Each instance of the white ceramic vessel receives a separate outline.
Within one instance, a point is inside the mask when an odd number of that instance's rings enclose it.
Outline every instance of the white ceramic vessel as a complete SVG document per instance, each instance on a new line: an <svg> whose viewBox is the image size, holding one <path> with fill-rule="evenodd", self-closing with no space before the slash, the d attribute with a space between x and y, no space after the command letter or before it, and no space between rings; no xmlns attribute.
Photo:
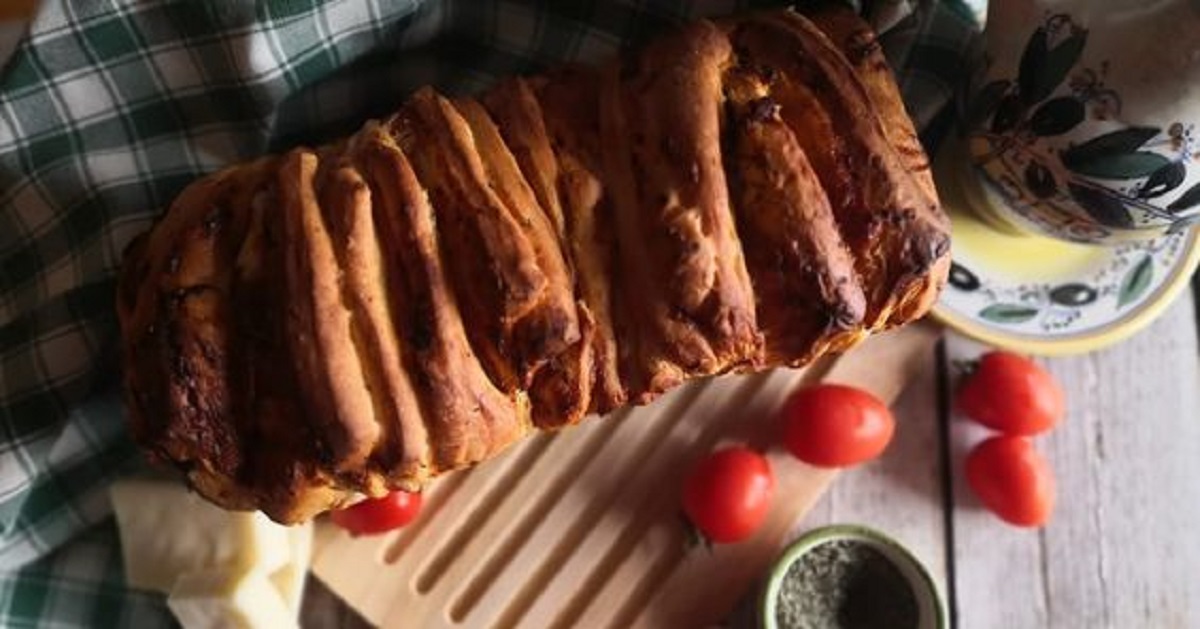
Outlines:
<svg viewBox="0 0 1200 629"><path fill-rule="evenodd" d="M998 0L990 3L984 38L984 62L964 108L964 128L971 165L963 174L964 184L985 201L975 208L997 227L1012 232L1038 234L1085 244L1110 244L1155 238L1185 230L1200 220L1200 146L1196 126L1200 121L1200 3L1193 0L1130 1Z"/></svg>

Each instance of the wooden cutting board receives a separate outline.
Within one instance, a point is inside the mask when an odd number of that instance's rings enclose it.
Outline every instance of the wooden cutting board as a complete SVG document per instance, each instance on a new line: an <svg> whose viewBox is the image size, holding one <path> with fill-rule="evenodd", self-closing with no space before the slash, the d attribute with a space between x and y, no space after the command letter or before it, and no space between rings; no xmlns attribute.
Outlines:
<svg viewBox="0 0 1200 629"><path fill-rule="evenodd" d="M390 535L354 539L325 521L318 524L312 572L368 620L383 627L693 627L719 622L764 573L794 526L826 488L836 473L803 465L775 445L774 412L788 392L803 382L843 382L867 389L889 403L901 392L910 374L929 356L937 331L926 323L873 338L844 356L827 358L803 370L780 369L751 376L725 376L697 382L668 394L650 406L622 411L559 433L538 435L479 467L444 477L428 489L423 513L415 524ZM725 441L743 441L766 449L777 479L776 496L764 527L751 539L735 545L688 548L678 508L682 476L697 457Z"/></svg>

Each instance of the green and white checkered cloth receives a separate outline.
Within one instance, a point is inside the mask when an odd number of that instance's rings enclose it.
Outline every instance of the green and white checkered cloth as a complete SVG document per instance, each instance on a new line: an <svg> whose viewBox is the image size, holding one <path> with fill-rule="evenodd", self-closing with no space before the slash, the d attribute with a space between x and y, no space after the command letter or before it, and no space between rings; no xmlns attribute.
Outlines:
<svg viewBox="0 0 1200 629"><path fill-rule="evenodd" d="M141 463L123 428L113 281L125 243L149 226L189 181L233 162L301 142L316 142L350 131L367 118L389 111L417 86L430 83L450 93L473 92L498 76L534 71L558 60L594 61L665 27L699 15L721 15L752 7L789 4L778 0L646 0L546 2L510 0L348 0L324 3L311 0L157 2L145 0L47 0L0 76L0 627L155 626L171 623L160 596L126 590L106 490L110 480ZM974 26L970 14L960 3L931 3L889 30L884 47L900 72L906 103L929 139L946 125L935 123L961 77ZM881 21L904 1L866 2L865 12Z"/></svg>

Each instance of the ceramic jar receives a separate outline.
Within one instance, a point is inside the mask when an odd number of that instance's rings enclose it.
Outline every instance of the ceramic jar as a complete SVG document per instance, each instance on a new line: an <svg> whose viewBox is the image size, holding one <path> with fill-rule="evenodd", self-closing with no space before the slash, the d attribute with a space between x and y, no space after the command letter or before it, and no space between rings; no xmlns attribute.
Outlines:
<svg viewBox="0 0 1200 629"><path fill-rule="evenodd" d="M1011 233L1032 233L1080 243L1107 244L1154 238L1184 230L1200 220L1200 153L1196 125L1200 120L1200 2L1188 0L1130 1L992 0L984 33L984 63L964 107L963 118L970 163L964 182L978 201L972 204L994 226Z"/></svg>

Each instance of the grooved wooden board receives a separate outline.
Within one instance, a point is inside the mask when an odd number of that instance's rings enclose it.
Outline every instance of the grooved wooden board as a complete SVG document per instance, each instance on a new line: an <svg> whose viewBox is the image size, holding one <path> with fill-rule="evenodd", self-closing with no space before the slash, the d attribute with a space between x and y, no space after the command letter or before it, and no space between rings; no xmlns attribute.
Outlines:
<svg viewBox="0 0 1200 629"><path fill-rule="evenodd" d="M619 412L559 433L538 435L477 468L444 477L428 489L423 516L408 528L386 536L353 539L326 522L319 523L314 548L313 573L369 621L387 627L557 627L700 626L720 621L765 572L791 528L815 502L836 473L805 466L773 446L773 413L789 391L802 382L833 381L855 384L890 402L901 392L914 365L931 351L938 334L929 324L918 324L871 339L846 355L827 358L803 370L780 369L751 376L725 376L687 385L646 407ZM684 472L695 458L724 441L744 441L766 449L776 475L777 493L766 523L751 540L733 545L687 550L678 514L679 490Z"/></svg>

